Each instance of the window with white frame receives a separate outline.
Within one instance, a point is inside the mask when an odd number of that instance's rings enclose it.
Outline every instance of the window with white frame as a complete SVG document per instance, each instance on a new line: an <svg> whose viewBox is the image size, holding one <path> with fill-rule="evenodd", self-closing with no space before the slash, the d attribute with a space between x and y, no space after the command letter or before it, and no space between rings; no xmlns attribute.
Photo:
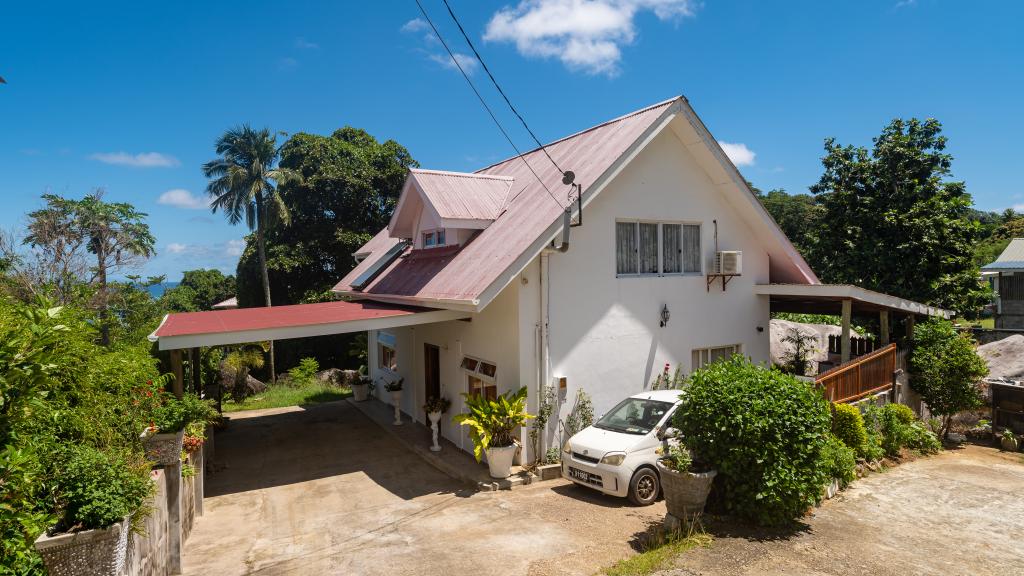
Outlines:
<svg viewBox="0 0 1024 576"><path fill-rule="evenodd" d="M738 354L742 353L742 348L740 344L732 345L694 349L692 352L692 370L696 370L720 360L725 360L731 358L734 354Z"/></svg>
<svg viewBox="0 0 1024 576"><path fill-rule="evenodd" d="M680 274L702 274L701 241L701 224L691 224L666 222L616 221L616 274L622 276L665 275Z"/></svg>
<svg viewBox="0 0 1024 576"><path fill-rule="evenodd" d="M397 358L397 354L396 337L392 334L385 332L378 332L377 343L377 348L378 368L385 369L394 372L398 371Z"/></svg>
<svg viewBox="0 0 1024 576"><path fill-rule="evenodd" d="M472 396L475 395L481 395L490 400L496 399L497 395L496 378L496 364L467 356L462 359L460 366L467 375L467 393Z"/></svg>
<svg viewBox="0 0 1024 576"><path fill-rule="evenodd" d="M445 229L439 229L428 231L423 233L423 247L427 248L446 246Z"/></svg>

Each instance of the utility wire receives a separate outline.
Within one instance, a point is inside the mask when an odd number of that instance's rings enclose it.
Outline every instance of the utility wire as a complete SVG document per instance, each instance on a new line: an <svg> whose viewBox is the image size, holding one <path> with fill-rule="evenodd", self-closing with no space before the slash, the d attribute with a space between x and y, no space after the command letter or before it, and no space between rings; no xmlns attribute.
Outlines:
<svg viewBox="0 0 1024 576"><path fill-rule="evenodd" d="M480 55L449 4L448 0L443 1L451 17L457 26L468 45L488 76L511 110L519 120L541 150L546 156L560 174L565 174L546 149L511 102Z"/></svg>
<svg viewBox="0 0 1024 576"><path fill-rule="evenodd" d="M502 134L516 152L517 156L527 167L533 175L552 199L560 208L565 209L561 203L551 191L529 163L510 137L499 121L474 84L428 15L420 0L415 0L417 6L438 39L475 94Z"/></svg>

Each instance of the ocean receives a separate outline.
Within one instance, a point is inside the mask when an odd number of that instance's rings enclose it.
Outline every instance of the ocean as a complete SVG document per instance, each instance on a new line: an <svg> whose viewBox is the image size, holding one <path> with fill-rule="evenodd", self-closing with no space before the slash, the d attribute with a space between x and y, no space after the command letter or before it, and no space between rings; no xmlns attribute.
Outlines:
<svg viewBox="0 0 1024 576"><path fill-rule="evenodd" d="M148 288L149 292L153 298L157 298L161 297L166 290L178 286L181 282L164 282L164 283L153 285Z"/></svg>

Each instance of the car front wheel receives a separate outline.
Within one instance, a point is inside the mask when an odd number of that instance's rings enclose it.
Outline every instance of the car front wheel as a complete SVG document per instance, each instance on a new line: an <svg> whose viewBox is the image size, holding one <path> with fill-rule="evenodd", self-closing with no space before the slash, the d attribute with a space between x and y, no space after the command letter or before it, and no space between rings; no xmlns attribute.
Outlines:
<svg viewBox="0 0 1024 576"><path fill-rule="evenodd" d="M649 468L642 468L635 473L630 482L628 495L628 499L634 504L640 506L647 506L653 504L656 500L659 494L660 488L660 481L657 473L653 470Z"/></svg>

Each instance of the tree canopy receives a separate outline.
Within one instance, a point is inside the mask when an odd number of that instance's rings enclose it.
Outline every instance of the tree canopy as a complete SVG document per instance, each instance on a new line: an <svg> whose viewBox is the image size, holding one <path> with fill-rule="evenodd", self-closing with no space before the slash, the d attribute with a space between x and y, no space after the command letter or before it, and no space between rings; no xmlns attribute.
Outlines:
<svg viewBox="0 0 1024 576"><path fill-rule="evenodd" d="M210 310L212 306L235 295L236 285L234 276L226 275L215 269L199 269L185 271L179 285L165 291L161 298L162 306L170 311L179 312Z"/></svg>

